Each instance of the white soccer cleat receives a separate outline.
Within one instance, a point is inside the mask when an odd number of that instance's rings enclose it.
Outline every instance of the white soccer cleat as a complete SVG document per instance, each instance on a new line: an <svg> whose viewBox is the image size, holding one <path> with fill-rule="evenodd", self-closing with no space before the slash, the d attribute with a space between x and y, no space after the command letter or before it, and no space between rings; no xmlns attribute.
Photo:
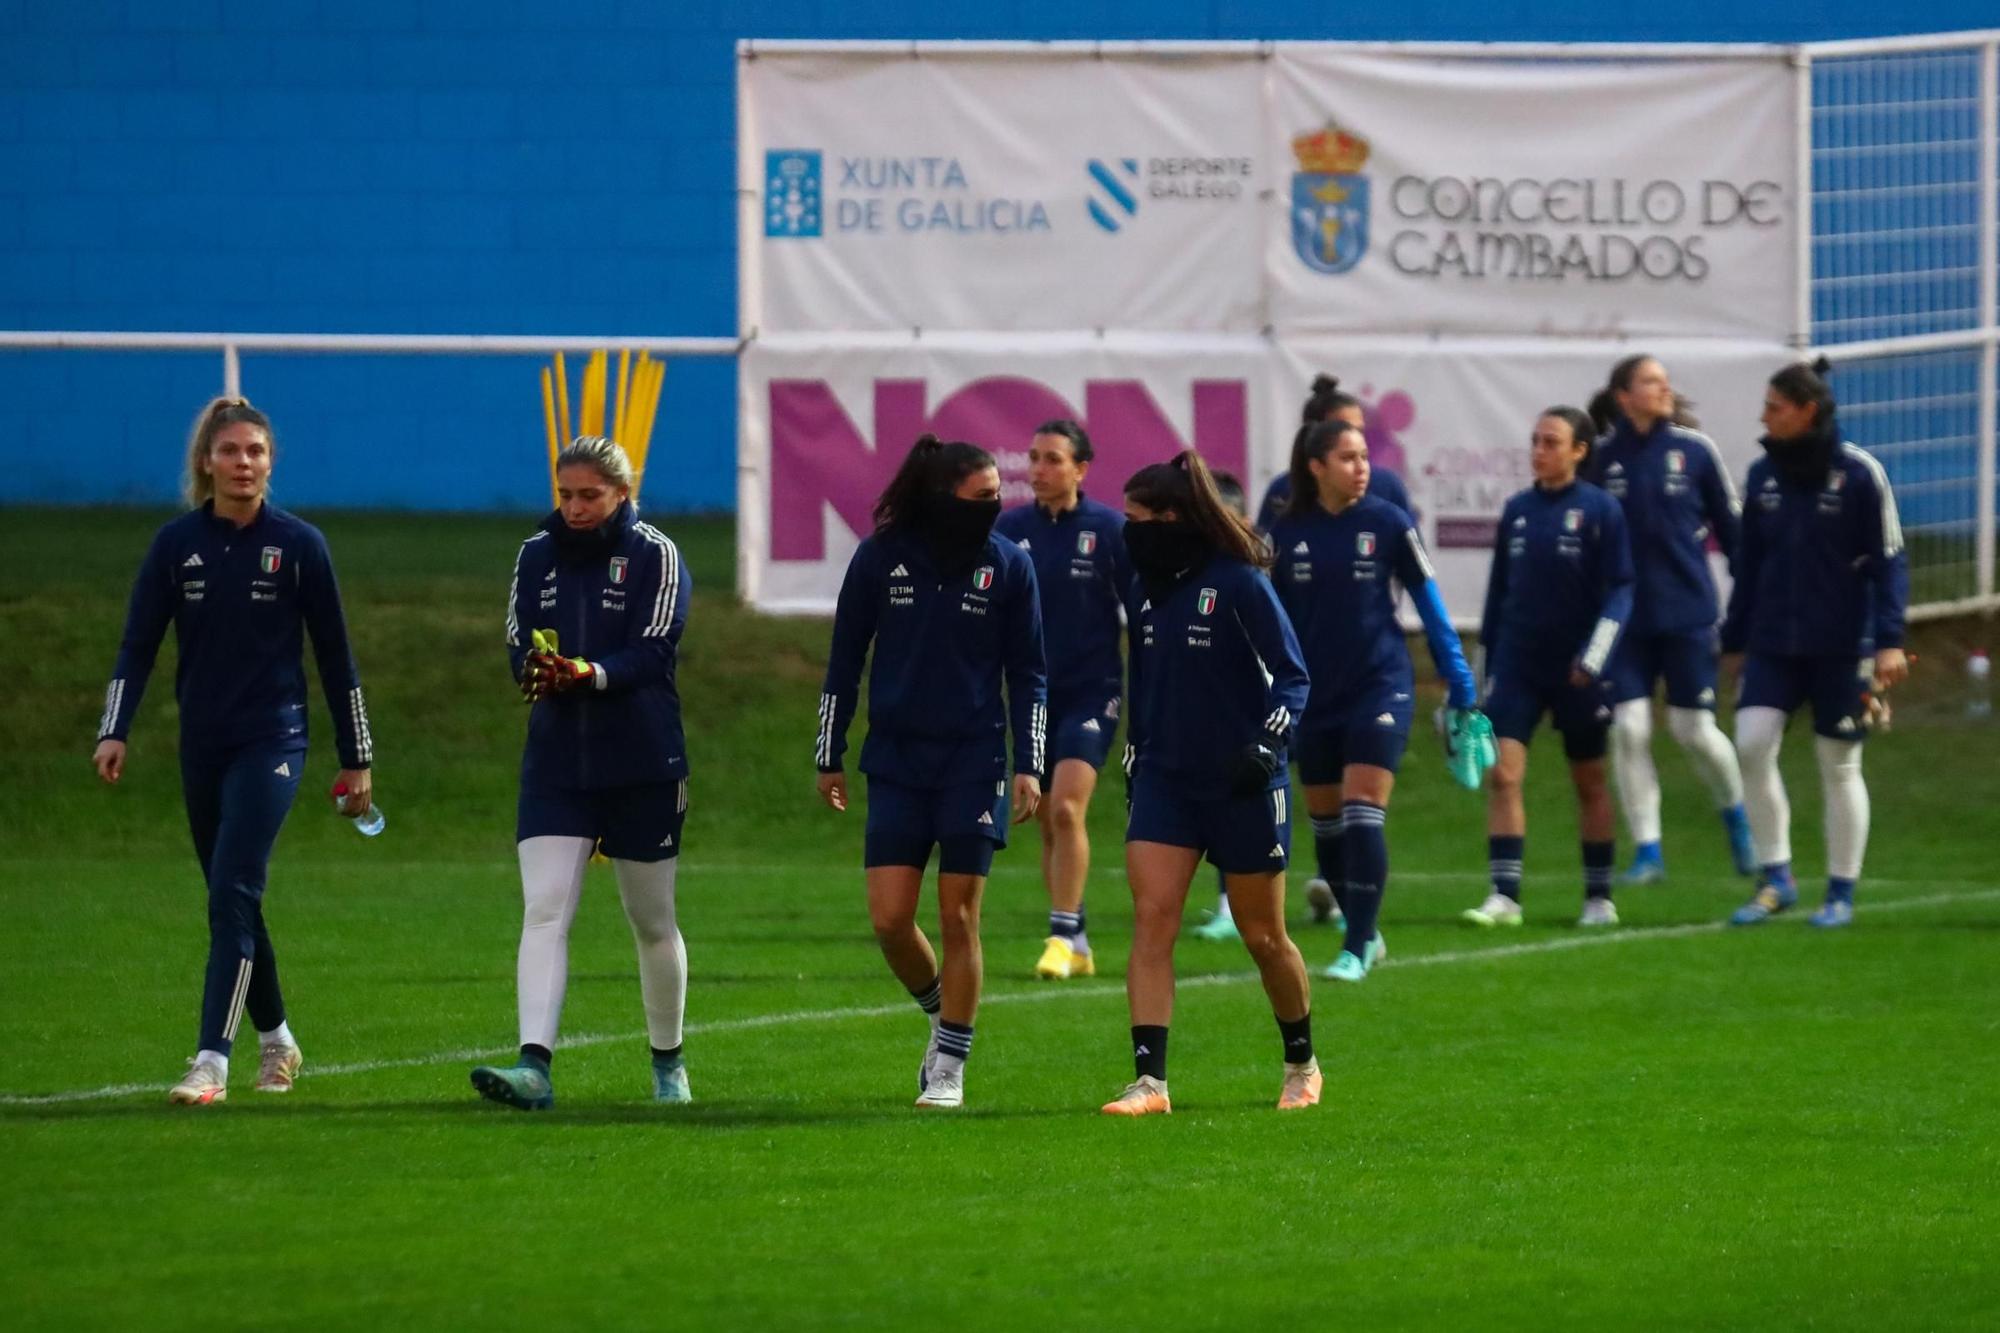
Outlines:
<svg viewBox="0 0 2000 1333"><path fill-rule="evenodd" d="M1517 927L1522 924L1523 914L1519 902L1498 893L1490 893L1479 907L1461 913L1461 919L1468 923L1484 928L1503 926Z"/></svg>
<svg viewBox="0 0 2000 1333"><path fill-rule="evenodd" d="M1324 879L1315 877L1307 881L1304 890L1305 899L1308 905L1310 923L1317 925L1323 924L1340 925L1343 919L1330 884Z"/></svg>
<svg viewBox="0 0 2000 1333"><path fill-rule="evenodd" d="M258 1076L254 1086L254 1091L268 1093L286 1093L291 1091L302 1064L302 1052L296 1044L261 1045Z"/></svg>
<svg viewBox="0 0 2000 1333"><path fill-rule="evenodd" d="M963 1106L963 1064L948 1065L940 1060L931 1069L926 1087L914 1103L915 1107L940 1109L957 1108Z"/></svg>
<svg viewBox="0 0 2000 1333"><path fill-rule="evenodd" d="M1577 923L1578 927L1589 928L1610 927L1619 925L1618 912L1609 897L1592 897L1586 899Z"/></svg>
<svg viewBox="0 0 2000 1333"><path fill-rule="evenodd" d="M939 1021L933 1014L930 1018L930 1037L921 1059L917 1081L920 1095L927 1091L940 1053L938 1042Z"/></svg>
<svg viewBox="0 0 2000 1333"><path fill-rule="evenodd" d="M226 1075L222 1068L208 1061L192 1060L188 1072L169 1092L170 1102L181 1105L209 1105L226 1101Z"/></svg>

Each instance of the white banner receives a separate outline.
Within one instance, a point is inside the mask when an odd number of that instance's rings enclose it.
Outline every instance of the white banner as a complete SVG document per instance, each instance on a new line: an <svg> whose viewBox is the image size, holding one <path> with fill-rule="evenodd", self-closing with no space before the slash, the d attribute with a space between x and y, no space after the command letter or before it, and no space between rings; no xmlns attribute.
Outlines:
<svg viewBox="0 0 2000 1333"><path fill-rule="evenodd" d="M1632 344L1514 339L1438 341L1425 338L1330 337L1289 339L1271 360L1268 400L1279 431L1268 432L1252 466L1259 498L1270 478L1287 465L1286 451L1314 375L1332 372L1364 405L1372 464L1397 472L1408 485L1449 611L1461 626L1475 626L1482 608L1495 524L1507 497L1532 484L1528 439L1539 412L1562 403L1581 408L1606 381L1612 363L1634 352ZM1705 340L1662 340L1642 348L1662 361L1677 392L1688 396L1701 429L1717 442L1729 474L1738 486L1758 449L1763 388L1768 376L1797 358L1780 344ZM1719 588L1727 589L1726 569L1719 555L1713 559Z"/></svg>
<svg viewBox="0 0 2000 1333"><path fill-rule="evenodd" d="M1278 208L1266 237L1272 325L1282 331L1310 329L1520 334L1786 338L1797 319L1796 73L1782 58L1637 62L1462 59L1358 54L1324 46L1280 45L1272 62L1270 143Z"/></svg>
<svg viewBox="0 0 2000 1333"><path fill-rule="evenodd" d="M1136 56L953 54L927 49L920 54L758 54L740 66L739 183L743 194L741 323L745 332L1130 329L1253 332L1260 328L1264 205L1262 65L1242 55Z"/></svg>
<svg viewBox="0 0 2000 1333"><path fill-rule="evenodd" d="M749 604L774 613L825 613L832 609L846 564L869 524L873 503L918 436L926 432L982 445L998 457L1007 505L1031 502L1026 477L1028 444L1037 425L1054 418L1076 418L1088 429L1096 452L1084 489L1107 503L1120 504L1123 481L1139 468L1192 445L1215 467L1243 476L1255 441L1273 434L1258 397L1272 377L1271 352L1265 339L1040 337L1030 341L971 336L922 339L846 336L758 340L741 357L738 585Z"/></svg>

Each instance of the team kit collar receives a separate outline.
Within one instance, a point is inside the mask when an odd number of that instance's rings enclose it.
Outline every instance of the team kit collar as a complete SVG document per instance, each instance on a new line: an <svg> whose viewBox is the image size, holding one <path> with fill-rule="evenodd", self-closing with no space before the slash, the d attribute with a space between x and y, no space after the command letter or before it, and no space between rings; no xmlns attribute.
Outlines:
<svg viewBox="0 0 2000 1333"><path fill-rule="evenodd" d="M204 500L201 509L205 522L213 528L231 534L246 533L264 526L273 507L267 499L261 500L255 513L247 524L240 527L232 520L216 514L213 499Z"/></svg>
<svg viewBox="0 0 2000 1333"><path fill-rule="evenodd" d="M1075 503L1060 511L1050 509L1038 500L1034 502L1036 509L1045 521L1057 524L1074 520L1081 516L1086 507L1087 493L1079 489Z"/></svg>

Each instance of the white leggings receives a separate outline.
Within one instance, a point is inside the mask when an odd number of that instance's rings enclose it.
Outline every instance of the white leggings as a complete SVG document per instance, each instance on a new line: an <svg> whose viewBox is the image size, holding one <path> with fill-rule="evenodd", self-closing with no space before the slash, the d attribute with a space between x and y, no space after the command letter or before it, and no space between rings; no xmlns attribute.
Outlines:
<svg viewBox="0 0 2000 1333"><path fill-rule="evenodd" d="M1777 764L1788 715L1772 707L1739 708L1736 719L1736 747L1742 764L1745 803L1759 865L1788 864L1792 854L1789 838L1790 807ZM1861 767L1862 742L1815 737L1815 755L1823 792L1828 876L1853 880L1860 876L1869 830L1871 806Z"/></svg>
<svg viewBox="0 0 2000 1333"><path fill-rule="evenodd" d="M1615 782L1630 834L1636 843L1657 843L1661 838L1660 789L1651 751L1652 700L1635 698L1614 707L1611 746ZM1719 810L1726 810L1744 801L1743 785L1736 755L1708 709L1668 706L1668 731L1685 750Z"/></svg>
<svg viewBox="0 0 2000 1333"><path fill-rule="evenodd" d="M543 835L518 843L524 900L523 932L516 962L520 1043L555 1048L567 978L567 947L593 845L591 839ZM612 861L621 897L635 940L650 1043L657 1050L681 1045L686 985L685 946L676 922L675 889L678 861L672 858L657 862Z"/></svg>

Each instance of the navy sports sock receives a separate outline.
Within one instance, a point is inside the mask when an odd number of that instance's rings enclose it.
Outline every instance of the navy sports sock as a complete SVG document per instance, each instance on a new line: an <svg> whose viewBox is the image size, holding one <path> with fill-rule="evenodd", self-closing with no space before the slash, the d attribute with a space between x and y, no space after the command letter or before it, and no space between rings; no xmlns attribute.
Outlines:
<svg viewBox="0 0 2000 1333"><path fill-rule="evenodd" d="M1612 877L1615 855L1615 843L1611 841L1595 842L1586 840L1581 843L1581 848L1586 898L1608 898L1612 896Z"/></svg>
<svg viewBox="0 0 2000 1333"><path fill-rule="evenodd" d="M974 1035L974 1028L970 1025L960 1024L944 1019L938 1026L937 1041L940 1056L963 1062L968 1058Z"/></svg>
<svg viewBox="0 0 2000 1333"><path fill-rule="evenodd" d="M1164 1082L1166 1078L1166 1064L1168 1029L1165 1025L1133 1025L1131 1029L1134 1057L1135 1075L1140 1077L1149 1076Z"/></svg>
<svg viewBox="0 0 2000 1333"><path fill-rule="evenodd" d="M1494 892L1518 903L1520 898L1525 842L1525 836L1489 835L1488 844L1490 875Z"/></svg>
<svg viewBox="0 0 2000 1333"><path fill-rule="evenodd" d="M1314 1059L1310 1013L1297 1020L1277 1020L1284 1048L1284 1060L1291 1064L1304 1064Z"/></svg>
<svg viewBox="0 0 2000 1333"><path fill-rule="evenodd" d="M927 1014L935 1016L941 1011L941 980L935 976L926 988L910 991L918 1006Z"/></svg>
<svg viewBox="0 0 2000 1333"><path fill-rule="evenodd" d="M534 1044L525 1044L520 1047L519 1063L523 1065L534 1065L546 1074L550 1071L552 1060L552 1052L549 1048Z"/></svg>
<svg viewBox="0 0 2000 1333"><path fill-rule="evenodd" d="M1073 940L1082 930L1081 914L1051 910L1049 914L1049 929L1052 936Z"/></svg>
<svg viewBox="0 0 2000 1333"><path fill-rule="evenodd" d="M1342 913L1346 913L1346 872L1344 858L1344 812L1331 816L1310 818L1319 877L1328 884Z"/></svg>
<svg viewBox="0 0 2000 1333"><path fill-rule="evenodd" d="M1856 883L1854 879L1828 876L1826 898L1828 903L1843 902L1852 905Z"/></svg>
<svg viewBox="0 0 2000 1333"><path fill-rule="evenodd" d="M1386 812L1383 807L1362 801L1347 801L1343 807L1345 869L1347 888L1345 950L1365 960L1367 943L1374 937L1388 871L1388 853L1385 830Z"/></svg>
<svg viewBox="0 0 2000 1333"><path fill-rule="evenodd" d="M651 1048L652 1062L655 1067L671 1067L682 1062L683 1045L677 1045L669 1049Z"/></svg>

